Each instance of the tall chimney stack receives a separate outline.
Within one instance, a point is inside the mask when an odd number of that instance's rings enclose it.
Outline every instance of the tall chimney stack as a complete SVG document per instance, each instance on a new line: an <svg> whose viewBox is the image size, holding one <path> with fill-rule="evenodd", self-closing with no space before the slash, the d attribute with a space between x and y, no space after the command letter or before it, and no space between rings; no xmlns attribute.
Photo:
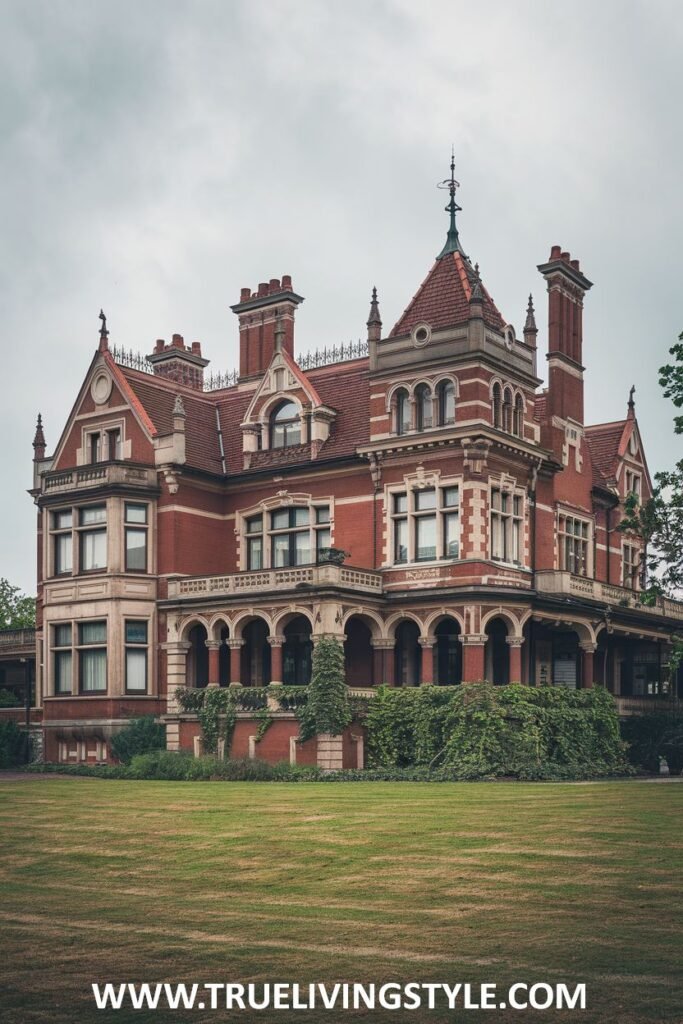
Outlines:
<svg viewBox="0 0 683 1024"><path fill-rule="evenodd" d="M253 294L249 288L242 288L239 303L231 306L231 310L238 315L240 336L240 353L239 374L241 379L263 375L270 363L276 348L276 340L282 350L294 358L294 321L296 308L304 299L293 291L291 277L285 274L281 280L273 278L267 283L260 284Z"/></svg>

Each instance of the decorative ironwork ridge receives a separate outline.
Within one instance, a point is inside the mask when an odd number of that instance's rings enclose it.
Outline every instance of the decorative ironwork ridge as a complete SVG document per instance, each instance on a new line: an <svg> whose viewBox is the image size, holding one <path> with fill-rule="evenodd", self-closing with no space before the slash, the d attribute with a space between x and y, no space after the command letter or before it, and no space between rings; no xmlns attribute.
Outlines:
<svg viewBox="0 0 683 1024"><path fill-rule="evenodd" d="M369 353L367 341L360 340L328 347L305 353L298 357L297 362L300 368L305 371L329 365L367 357ZM109 351L117 364L154 376L154 366L140 353L117 346L112 346ZM238 384L240 379L238 370L212 374L204 378L203 392L211 392L232 387Z"/></svg>
<svg viewBox="0 0 683 1024"><path fill-rule="evenodd" d="M328 365L352 360L367 357L369 353L368 342L360 339L356 342L351 341L347 344L342 343L338 346L327 347L303 354L297 358L297 363L302 370L308 370Z"/></svg>

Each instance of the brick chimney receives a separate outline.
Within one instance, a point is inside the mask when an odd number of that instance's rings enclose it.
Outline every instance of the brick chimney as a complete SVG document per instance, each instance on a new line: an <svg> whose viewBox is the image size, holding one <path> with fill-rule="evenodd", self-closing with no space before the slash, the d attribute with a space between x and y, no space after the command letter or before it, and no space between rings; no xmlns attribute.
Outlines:
<svg viewBox="0 0 683 1024"><path fill-rule="evenodd" d="M294 322L296 307L304 300L292 288L291 276L285 274L281 280L275 279L259 284L257 291L252 293L249 288L242 288L239 303L231 306L232 311L238 315L240 335L240 358L239 369L240 379L262 375L270 363L276 347L276 327L282 349L294 357Z"/></svg>
<svg viewBox="0 0 683 1024"><path fill-rule="evenodd" d="M146 358L153 365L154 373L199 391L203 390L203 379L204 369L210 361L202 358L200 342L194 342L189 346L185 346L183 337L178 334L173 334L171 345L166 345L163 339L156 340L154 352Z"/></svg>
<svg viewBox="0 0 683 1024"><path fill-rule="evenodd" d="M562 250L559 245L553 245L548 263L537 266L546 281L549 298L548 345L547 357L549 366L548 403L548 412L564 420L568 418L582 424L584 419L582 345L582 317L584 296L593 285L580 270L579 260L571 258L570 253Z"/></svg>

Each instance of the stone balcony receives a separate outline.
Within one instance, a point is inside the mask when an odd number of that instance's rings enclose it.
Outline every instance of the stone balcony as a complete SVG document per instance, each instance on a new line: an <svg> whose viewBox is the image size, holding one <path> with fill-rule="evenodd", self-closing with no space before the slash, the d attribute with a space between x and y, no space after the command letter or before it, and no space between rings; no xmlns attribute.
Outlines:
<svg viewBox="0 0 683 1024"><path fill-rule="evenodd" d="M111 463L97 463L62 471L48 472L42 475L41 491L44 496L48 496L114 485L153 488L158 486L156 470L144 466L110 462Z"/></svg>
<svg viewBox="0 0 683 1024"><path fill-rule="evenodd" d="M331 587L380 596L382 592L382 578L380 573L348 566L325 563L325 564L274 569L213 576L185 577L168 581L168 598L174 599L248 595L286 590Z"/></svg>
<svg viewBox="0 0 683 1024"><path fill-rule="evenodd" d="M653 606L640 604L638 592L633 590L587 578L573 575L569 572L548 570L536 572L536 588L538 592L591 600L610 606L614 609L623 608L635 609L646 614L666 617L683 621L683 601L659 597Z"/></svg>

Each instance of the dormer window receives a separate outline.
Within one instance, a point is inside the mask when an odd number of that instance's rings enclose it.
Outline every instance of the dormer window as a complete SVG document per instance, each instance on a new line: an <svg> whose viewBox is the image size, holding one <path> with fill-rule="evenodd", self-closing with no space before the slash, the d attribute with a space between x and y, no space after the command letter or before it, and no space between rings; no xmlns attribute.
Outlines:
<svg viewBox="0 0 683 1024"><path fill-rule="evenodd" d="M282 448L300 444L301 438L301 426L298 406L290 399L279 404L271 416L270 427L270 448Z"/></svg>

